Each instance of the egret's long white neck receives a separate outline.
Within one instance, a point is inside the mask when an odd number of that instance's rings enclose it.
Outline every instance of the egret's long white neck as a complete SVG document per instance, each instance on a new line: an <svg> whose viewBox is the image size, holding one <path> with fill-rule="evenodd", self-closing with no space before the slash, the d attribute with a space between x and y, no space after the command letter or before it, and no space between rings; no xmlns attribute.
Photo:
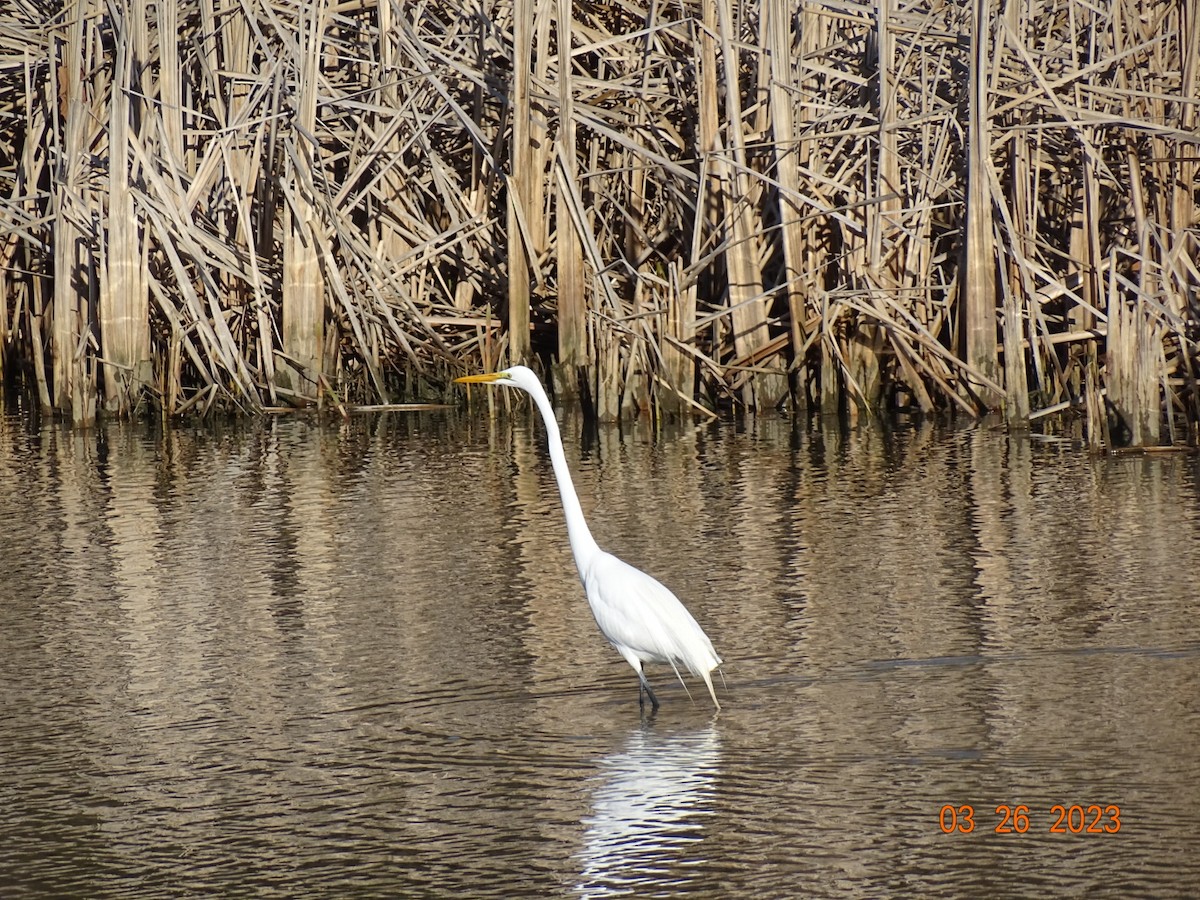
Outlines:
<svg viewBox="0 0 1200 900"><path fill-rule="evenodd" d="M563 448L560 433L552 407L544 390L530 393L541 414L547 432L548 446L565 516L569 539L574 557L582 578L584 561L590 558L598 549L587 525L573 483Z"/></svg>

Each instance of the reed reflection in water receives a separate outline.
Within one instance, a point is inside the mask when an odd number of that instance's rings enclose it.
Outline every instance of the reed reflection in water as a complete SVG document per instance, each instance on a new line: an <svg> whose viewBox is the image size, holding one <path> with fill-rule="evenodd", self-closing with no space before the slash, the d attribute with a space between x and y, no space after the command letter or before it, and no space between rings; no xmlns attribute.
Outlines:
<svg viewBox="0 0 1200 900"><path fill-rule="evenodd" d="M576 579L539 427L520 412L496 422L452 412L324 424L307 418L169 431L110 425L87 434L0 418L0 896L542 896L670 893L691 896L1187 896L1200 881L1200 756L1200 470L1193 455L1109 458L985 430L803 431L777 420L683 428L657 437L639 426L581 437L573 422L564 429L578 489L598 541L675 589L727 659L720 717L689 699L668 669L651 673L664 707L653 722L638 719L636 679L599 636ZM1050 834L1054 804L1119 804L1124 825L1118 834ZM1030 807L1029 833L996 835L996 806L1022 803ZM938 810L974 804L977 831L943 835Z"/></svg>

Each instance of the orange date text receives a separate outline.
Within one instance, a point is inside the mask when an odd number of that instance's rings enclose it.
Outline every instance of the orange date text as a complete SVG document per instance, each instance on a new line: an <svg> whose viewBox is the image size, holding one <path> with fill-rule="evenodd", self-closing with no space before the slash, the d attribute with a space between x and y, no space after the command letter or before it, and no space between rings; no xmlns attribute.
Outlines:
<svg viewBox="0 0 1200 900"><path fill-rule="evenodd" d="M970 834L981 828L991 827L992 832L998 834L1024 834L1033 831L1042 831L1053 834L1117 834L1121 829L1121 808L1115 804L1056 804L1050 807L1048 813L1033 811L1025 804L1002 804L995 807L993 818L984 819L973 805L944 804L939 811L939 829L946 834Z"/></svg>

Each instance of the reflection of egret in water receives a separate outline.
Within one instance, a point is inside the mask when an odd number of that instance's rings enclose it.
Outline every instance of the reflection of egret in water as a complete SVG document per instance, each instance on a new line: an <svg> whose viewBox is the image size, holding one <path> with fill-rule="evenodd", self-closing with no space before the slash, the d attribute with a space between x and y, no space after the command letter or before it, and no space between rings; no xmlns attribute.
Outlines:
<svg viewBox="0 0 1200 900"><path fill-rule="evenodd" d="M646 891L656 887L677 886L687 879L686 868L698 862L689 849L703 838L704 818L713 814L713 787L720 760L718 736L712 727L697 732L663 735L644 725L630 735L624 748L602 759L590 815L585 820L584 846L580 854L581 874L575 892L589 898Z"/></svg>

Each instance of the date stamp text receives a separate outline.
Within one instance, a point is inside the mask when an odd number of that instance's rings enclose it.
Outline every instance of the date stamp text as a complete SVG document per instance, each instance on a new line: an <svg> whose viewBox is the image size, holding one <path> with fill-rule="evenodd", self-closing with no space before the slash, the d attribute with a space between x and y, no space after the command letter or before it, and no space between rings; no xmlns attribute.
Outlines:
<svg viewBox="0 0 1200 900"><path fill-rule="evenodd" d="M945 834L968 834L989 826L995 834L1022 834L1041 831L1053 834L1078 834L1097 835L1118 833L1122 827L1120 806L1115 804L1053 804L1047 814L1023 804L1002 804L995 807L995 820L985 820L986 813L969 804L944 804L939 811L939 828Z"/></svg>

